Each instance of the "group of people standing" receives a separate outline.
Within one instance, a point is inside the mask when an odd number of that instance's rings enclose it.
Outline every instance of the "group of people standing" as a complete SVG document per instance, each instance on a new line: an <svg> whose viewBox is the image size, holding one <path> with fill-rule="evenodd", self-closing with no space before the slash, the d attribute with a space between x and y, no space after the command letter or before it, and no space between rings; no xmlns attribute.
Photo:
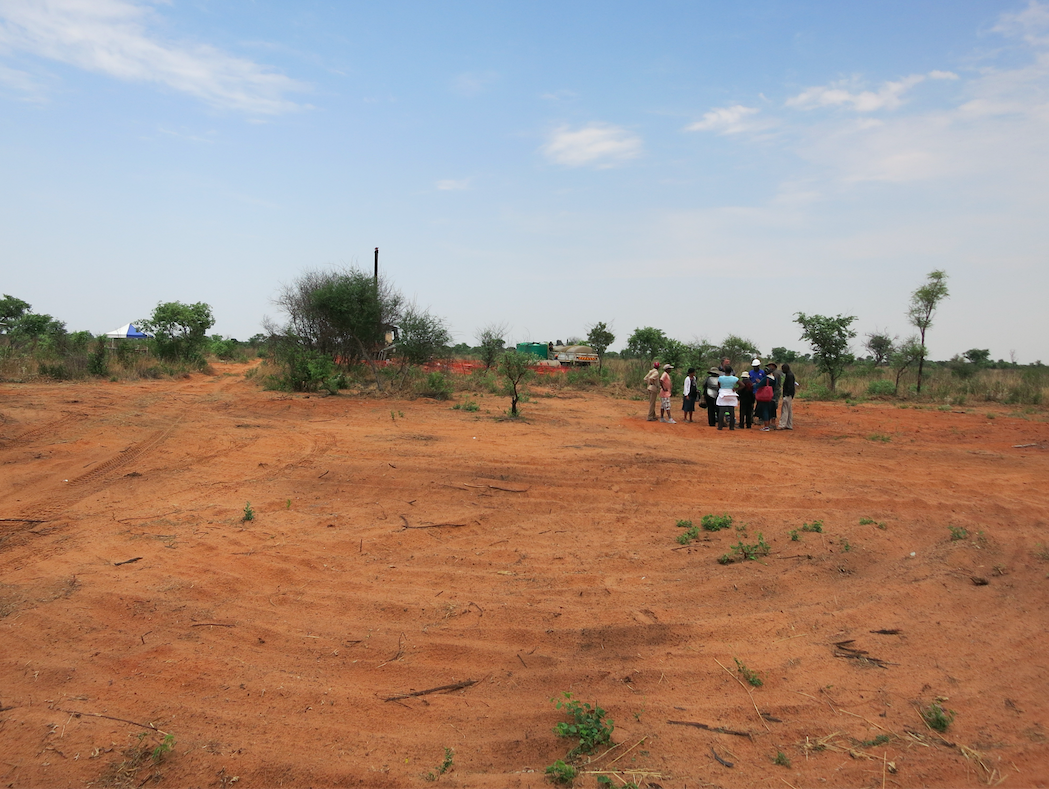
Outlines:
<svg viewBox="0 0 1049 789"><path fill-rule="evenodd" d="M695 368L690 368L684 383L682 405L683 421L692 423L697 404L707 410L708 425L723 430L727 425L729 430L736 430L738 408L740 428L751 429L756 416L762 431L781 430L793 430L793 399L799 386L789 364L784 364L781 372L774 361L762 366L760 358L753 359L750 369L735 377L730 361L726 357L718 367L711 367L705 380L700 385ZM644 379L650 398L648 421L656 421L655 408L657 397L661 400L658 421L677 424L671 415L672 381L669 371L675 368L665 363L660 374L660 364L657 360Z"/></svg>

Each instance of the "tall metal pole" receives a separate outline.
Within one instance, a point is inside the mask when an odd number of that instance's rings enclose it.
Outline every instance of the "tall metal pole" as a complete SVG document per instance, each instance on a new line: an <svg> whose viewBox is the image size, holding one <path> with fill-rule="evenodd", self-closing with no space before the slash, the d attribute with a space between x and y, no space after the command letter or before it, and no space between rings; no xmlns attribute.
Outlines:
<svg viewBox="0 0 1049 789"><path fill-rule="evenodd" d="M374 251L374 279L377 287L378 283L378 267L379 249L377 246Z"/></svg>

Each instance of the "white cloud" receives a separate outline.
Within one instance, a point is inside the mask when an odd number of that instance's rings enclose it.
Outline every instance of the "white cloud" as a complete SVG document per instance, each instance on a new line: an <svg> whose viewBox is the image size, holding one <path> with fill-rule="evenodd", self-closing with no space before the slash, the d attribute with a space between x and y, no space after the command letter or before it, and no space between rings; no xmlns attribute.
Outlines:
<svg viewBox="0 0 1049 789"><path fill-rule="evenodd" d="M552 132L547 143L542 148L544 155L552 161L569 167L592 166L603 169L611 167L639 156L644 148L640 137L619 126L601 123L592 123L584 127L574 130L566 126L560 127Z"/></svg>
<svg viewBox="0 0 1049 789"><path fill-rule="evenodd" d="M126 0L3 0L0 4L0 48L32 54L131 82L152 82L191 95L212 106L255 114L275 114L300 108L284 97L287 93L306 90L306 85L247 59L236 57L204 44L178 44L162 40L150 31L148 25L153 10Z"/></svg>
<svg viewBox="0 0 1049 789"><path fill-rule="evenodd" d="M712 131L722 134L734 134L763 127L765 124L757 123L752 116L760 113L758 109L737 104L730 107L716 108L704 114L703 119L686 126L685 131Z"/></svg>
<svg viewBox="0 0 1049 789"><path fill-rule="evenodd" d="M10 88L25 94L29 101L43 101L42 85L30 74L23 71L10 68L0 64L0 85Z"/></svg>
<svg viewBox="0 0 1049 789"><path fill-rule="evenodd" d="M497 73L489 71L487 72L467 72L457 75L451 85L453 92L465 97L473 97L485 91L493 85L499 78Z"/></svg>
<svg viewBox="0 0 1049 789"><path fill-rule="evenodd" d="M900 80L886 82L876 91L869 91L852 92L846 88L847 83L838 82L831 86L820 86L808 88L800 94L787 100L785 105L802 109L811 109L819 107L849 105L858 112L870 112L885 109L897 109L903 102L903 93L926 79L925 75L911 75Z"/></svg>
<svg viewBox="0 0 1049 789"><path fill-rule="evenodd" d="M470 183L470 178L458 180L448 179L440 180L436 182L436 189L443 191L459 191L469 189Z"/></svg>
<svg viewBox="0 0 1049 789"><path fill-rule="evenodd" d="M992 30L1004 35L1018 37L1033 45L1039 45L1043 46L1049 44L1049 5L1030 0L1026 9L1017 13L1003 13Z"/></svg>

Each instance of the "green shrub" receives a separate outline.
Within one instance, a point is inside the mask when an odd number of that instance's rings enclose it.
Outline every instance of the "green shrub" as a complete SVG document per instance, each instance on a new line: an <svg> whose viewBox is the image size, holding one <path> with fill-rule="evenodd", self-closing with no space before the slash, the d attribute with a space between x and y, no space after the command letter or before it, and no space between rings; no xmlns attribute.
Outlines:
<svg viewBox="0 0 1049 789"><path fill-rule="evenodd" d="M95 349L89 358L88 367L90 374L98 376L104 376L108 375L108 351L105 338L101 337L97 340Z"/></svg>
<svg viewBox="0 0 1049 789"><path fill-rule="evenodd" d="M867 393L870 396L891 396L895 394L895 386L893 382L885 379L879 379L868 382Z"/></svg>
<svg viewBox="0 0 1049 789"><path fill-rule="evenodd" d="M730 528L733 522L733 518L727 514L723 514L719 516L711 514L702 516L701 522L702 528L706 531L716 532L717 531Z"/></svg>
<svg viewBox="0 0 1049 789"><path fill-rule="evenodd" d="M573 699L571 693L563 692L564 700L551 699L558 710L563 710L572 718L573 722L559 722L554 728L554 733L563 738L578 738L579 744L568 753L568 759L577 755L591 752L600 745L609 742L614 729L613 721L607 718L605 710Z"/></svg>
<svg viewBox="0 0 1049 789"><path fill-rule="evenodd" d="M922 718L929 727L939 732L946 732L956 716L953 711L944 710L940 704L936 703L932 703L926 707L920 709L919 712Z"/></svg>
<svg viewBox="0 0 1049 789"><path fill-rule="evenodd" d="M450 382L445 374L439 371L435 371L428 374L425 381L421 383L418 390L418 394L425 397L429 397L440 400L447 400L451 397L453 390Z"/></svg>

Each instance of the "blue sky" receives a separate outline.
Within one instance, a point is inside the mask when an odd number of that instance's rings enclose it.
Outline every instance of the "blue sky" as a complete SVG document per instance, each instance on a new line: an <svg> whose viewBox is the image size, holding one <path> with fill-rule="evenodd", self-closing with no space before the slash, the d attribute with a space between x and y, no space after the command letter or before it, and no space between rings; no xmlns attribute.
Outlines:
<svg viewBox="0 0 1049 789"><path fill-rule="evenodd" d="M635 327L652 325L683 341L743 334L766 352L775 345L802 350L794 313L855 314L860 335L879 328L905 337L907 299L932 269L946 269L951 291L927 338L934 359L987 347L995 358L1048 361L1049 220L1049 2L801 2L679 3L573 2L321 3L95 0L0 0L0 288L79 329L102 332L149 314L160 301L208 302L215 309L215 332L244 339L260 330L263 316L282 319L271 299L304 270L357 264L369 271L378 245L382 271L408 296L448 320L456 340L472 343L481 326L505 322L511 341L568 339L601 320L611 324L620 348Z"/></svg>

